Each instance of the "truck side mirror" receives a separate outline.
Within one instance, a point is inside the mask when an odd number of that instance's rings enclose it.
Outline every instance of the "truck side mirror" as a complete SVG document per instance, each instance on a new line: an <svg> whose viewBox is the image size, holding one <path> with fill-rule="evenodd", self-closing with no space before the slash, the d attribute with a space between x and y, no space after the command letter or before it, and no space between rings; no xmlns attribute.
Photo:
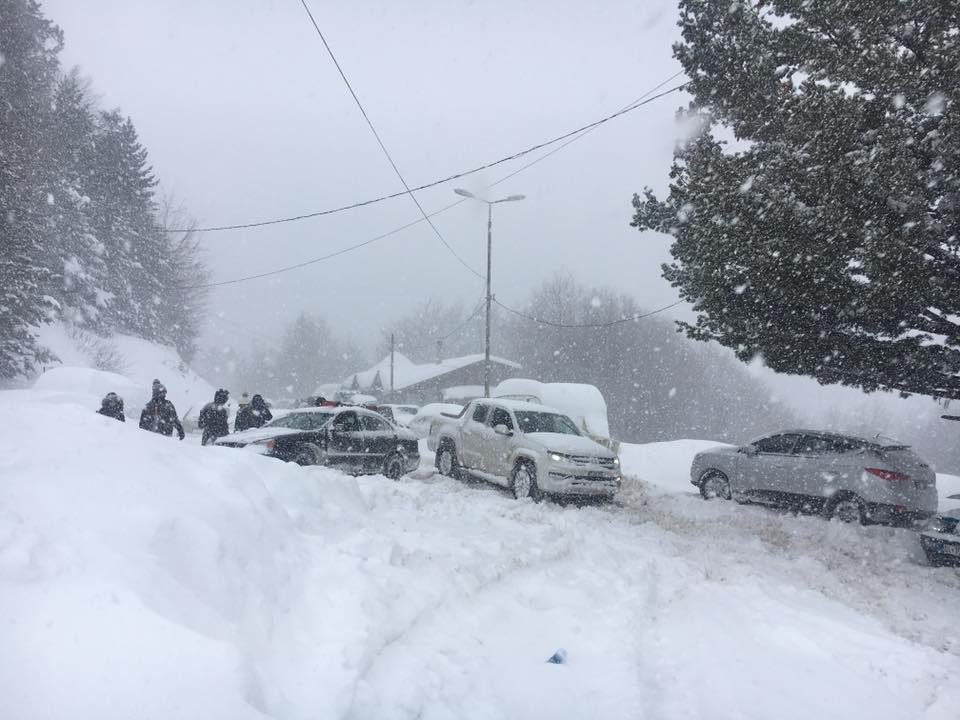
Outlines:
<svg viewBox="0 0 960 720"><path fill-rule="evenodd" d="M512 436L513 432L504 424L496 424L493 429L496 434L506 436Z"/></svg>

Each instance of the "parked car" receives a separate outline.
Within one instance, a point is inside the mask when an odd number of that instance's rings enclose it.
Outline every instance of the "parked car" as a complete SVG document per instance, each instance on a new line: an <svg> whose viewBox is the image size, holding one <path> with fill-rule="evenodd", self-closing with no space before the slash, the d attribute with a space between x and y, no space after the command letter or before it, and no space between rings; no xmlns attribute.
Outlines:
<svg viewBox="0 0 960 720"><path fill-rule="evenodd" d="M907 524L927 520L936 513L938 501L935 472L906 445L884 438L867 439L837 434L806 430L785 430L759 438L741 447L724 446L697 453L691 465L691 481L706 499L717 498L759 503L802 511L814 511L845 522Z"/></svg>
<svg viewBox="0 0 960 720"><path fill-rule="evenodd" d="M406 427L411 419L415 416L420 409L419 406L413 405L389 404L381 404L376 407L377 412L395 424Z"/></svg>
<svg viewBox="0 0 960 720"><path fill-rule="evenodd" d="M215 443L220 446L249 449L261 454L304 465L324 465L338 468L354 474L381 473L394 480L418 467L419 461L418 440L409 430L397 427L375 412L357 407L332 407L306 408L294 410L258 429L252 429L219 438Z"/></svg>
<svg viewBox="0 0 960 720"><path fill-rule="evenodd" d="M519 400L479 399L470 402L459 417L442 416L432 427L427 446L436 453L436 467L441 474L453 477L465 473L511 489L516 499L530 497L538 501L544 494L611 499L620 488L621 478L619 460L615 453L582 434L571 418L549 407Z"/></svg>
<svg viewBox="0 0 960 720"><path fill-rule="evenodd" d="M431 403L422 407L416 414L407 424L407 427L416 434L418 438L423 439L428 437L433 423L440 419L443 415L456 416L463 411L463 406L458 404L450 403Z"/></svg>
<svg viewBox="0 0 960 720"><path fill-rule="evenodd" d="M921 545L928 559L932 565L960 565L960 505L958 507L942 512L931 520L920 534ZM952 500L960 500L960 494L947 496Z"/></svg>

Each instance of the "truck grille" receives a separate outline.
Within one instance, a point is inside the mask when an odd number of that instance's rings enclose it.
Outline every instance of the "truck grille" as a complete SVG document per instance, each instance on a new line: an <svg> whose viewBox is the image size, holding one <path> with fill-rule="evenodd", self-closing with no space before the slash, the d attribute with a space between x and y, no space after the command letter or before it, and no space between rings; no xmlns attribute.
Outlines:
<svg viewBox="0 0 960 720"><path fill-rule="evenodd" d="M591 456L577 455L567 456L570 462L580 465L597 465L606 468L611 469L615 467L613 458L604 458Z"/></svg>

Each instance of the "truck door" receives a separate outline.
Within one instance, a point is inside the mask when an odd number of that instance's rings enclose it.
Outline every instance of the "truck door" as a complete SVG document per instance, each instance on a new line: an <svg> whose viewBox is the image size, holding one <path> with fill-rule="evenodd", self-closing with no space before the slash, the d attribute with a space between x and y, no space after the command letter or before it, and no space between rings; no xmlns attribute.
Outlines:
<svg viewBox="0 0 960 720"><path fill-rule="evenodd" d="M466 468L481 469L481 448L484 434L486 430L486 421L490 407L488 403L482 402L476 402L470 416L464 422L461 431L461 462Z"/></svg>
<svg viewBox="0 0 960 720"><path fill-rule="evenodd" d="M513 444L513 438L505 435L501 435L494 431L495 426L502 425L512 432L516 432L516 426L510 411L502 407L493 407L487 426L483 435L482 453L483 457L483 465L480 469L485 472L498 477L506 483L509 477L511 469L509 465L510 457Z"/></svg>

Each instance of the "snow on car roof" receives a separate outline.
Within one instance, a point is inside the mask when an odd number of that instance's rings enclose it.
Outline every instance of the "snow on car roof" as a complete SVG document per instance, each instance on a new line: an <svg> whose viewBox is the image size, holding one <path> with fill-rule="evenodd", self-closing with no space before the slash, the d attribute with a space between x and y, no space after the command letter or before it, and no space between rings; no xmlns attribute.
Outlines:
<svg viewBox="0 0 960 720"><path fill-rule="evenodd" d="M507 408L514 411L528 411L547 412L567 416L567 413L553 407L530 401L504 398L483 398L478 400Z"/></svg>

